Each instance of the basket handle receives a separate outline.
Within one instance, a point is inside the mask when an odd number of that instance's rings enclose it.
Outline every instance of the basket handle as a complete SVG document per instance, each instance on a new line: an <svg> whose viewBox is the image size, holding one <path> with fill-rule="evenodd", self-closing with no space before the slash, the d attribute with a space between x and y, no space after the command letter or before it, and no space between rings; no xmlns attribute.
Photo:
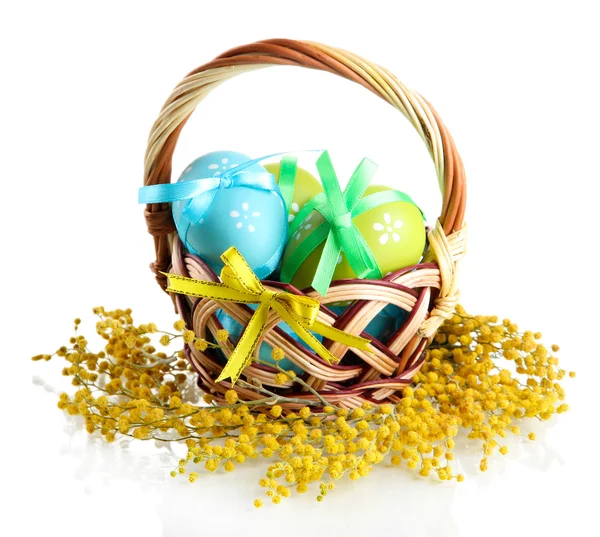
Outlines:
<svg viewBox="0 0 600 537"><path fill-rule="evenodd" d="M462 229L466 202L466 188L464 167L451 136L433 108L422 96L406 87L388 71L349 52L317 43L284 39L270 39L234 48L192 71L177 85L165 103L150 133L145 159L144 186L171 182L172 158L181 130L197 106L211 90L226 80L244 72L275 65L291 65L327 71L362 85L398 109L410 122L426 144L434 164L443 198L442 208L439 222L446 236ZM169 204L147 204L145 215L149 231L154 237L157 259L151 266L161 286L166 288L166 278L159 272L168 270L171 260L171 245L175 228Z"/></svg>

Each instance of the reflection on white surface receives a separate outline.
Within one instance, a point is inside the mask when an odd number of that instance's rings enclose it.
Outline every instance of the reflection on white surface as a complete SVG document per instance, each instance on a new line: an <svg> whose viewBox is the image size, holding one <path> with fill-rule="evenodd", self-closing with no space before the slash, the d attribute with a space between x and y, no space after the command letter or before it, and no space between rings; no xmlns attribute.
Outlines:
<svg viewBox="0 0 600 537"><path fill-rule="evenodd" d="M507 456L496 455L490 458L490 470L484 473L479 472L481 446L459 436L456 451L456 473L461 472L467 477L464 483L440 482L434 477L423 479L415 472L402 468L378 467L365 479L354 483L344 478L322 503L315 502L316 490L287 499L278 507L267 503L258 511L251 502L263 492L257 482L265 468L264 461L258 460L239 466L230 474L203 474L195 484L189 484L184 475L174 479L168 475L185 451L184 447L161 443L122 440L109 444L84 432L83 419L64 415L62 443L56 455L70 471L65 480L71 481L71 488L85 493L79 500L93 512L110 514L115 528L147 537L209 534L214 535L239 535L243 527L249 535L262 526L262 535L304 535L308 533L351 536L364 534L420 537L439 537L463 535L466 528L484 523L487 535L503 535L502 524L508 524L509 519L499 518L499 513L510 513L519 504L534 506L542 498L537 480L556 481L553 477L542 477L556 472L564 463L560 450L545 438L553 431L554 421L541 425L536 422L530 430L525 423L521 436L506 439L510 450ZM539 439L533 443L524 437L532 429ZM54 391L37 378L34 383L43 385L47 391Z"/></svg>

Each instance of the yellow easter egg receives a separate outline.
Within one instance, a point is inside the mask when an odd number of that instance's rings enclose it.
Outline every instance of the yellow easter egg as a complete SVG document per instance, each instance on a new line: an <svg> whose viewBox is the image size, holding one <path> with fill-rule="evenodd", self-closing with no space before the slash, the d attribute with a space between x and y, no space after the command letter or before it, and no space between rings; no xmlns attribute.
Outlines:
<svg viewBox="0 0 600 537"><path fill-rule="evenodd" d="M293 221L295 217L303 206L315 196L323 191L322 184L310 173L301 167L297 167L294 191L288 215L288 222ZM270 163L263 166L267 171L275 176L277 183L279 183L279 179L280 163Z"/></svg>
<svg viewBox="0 0 600 537"><path fill-rule="evenodd" d="M425 223L418 207L407 201L395 201L377 206L355 217L353 223L361 234L371 250L380 270L382 277L401 269L418 263L423 255L426 239ZM296 250L311 233L323 223L324 217L317 211L312 211L290 238L284 253L282 275L289 275L286 265ZM291 277L289 283L300 289L309 288L315 274L324 246L324 241L308 255ZM333 276L333 280L355 278L357 277L342 251L339 257ZM367 188L364 196L386 190L393 190L388 187L374 185Z"/></svg>

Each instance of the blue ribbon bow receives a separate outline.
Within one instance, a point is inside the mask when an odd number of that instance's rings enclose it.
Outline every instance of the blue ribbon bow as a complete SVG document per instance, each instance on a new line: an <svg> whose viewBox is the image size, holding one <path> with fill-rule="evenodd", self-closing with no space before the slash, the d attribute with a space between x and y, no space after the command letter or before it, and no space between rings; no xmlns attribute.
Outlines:
<svg viewBox="0 0 600 537"><path fill-rule="evenodd" d="M218 177L206 177L174 183L152 185L139 188L138 203L142 204L161 203L188 200L182 211L182 217L183 228L178 230L184 244L188 251L196 255L202 256L187 240L187 235L191 224L200 222L204 215L211 205L219 190L236 187L246 187L258 190L273 191L281 195L279 188L273 174L266 172L243 171L261 161L276 155L270 155L249 161L228 170ZM264 277L275 270L285 246L286 233L279 247L270 260L254 271Z"/></svg>

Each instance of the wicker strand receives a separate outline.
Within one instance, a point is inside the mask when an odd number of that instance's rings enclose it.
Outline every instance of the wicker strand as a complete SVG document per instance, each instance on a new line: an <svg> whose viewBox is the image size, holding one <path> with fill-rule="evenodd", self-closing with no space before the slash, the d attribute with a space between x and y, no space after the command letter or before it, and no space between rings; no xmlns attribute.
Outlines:
<svg viewBox="0 0 600 537"><path fill-rule="evenodd" d="M435 300L433 309L430 314L429 318L425 320L419 329L418 334L426 339L432 337L444 321L451 318L458 303L460 294L457 286L459 265L466 252L466 226L446 237L442 227L438 220L434 229L429 232L428 237L430 247L424 257L423 262L436 261L440 269L441 283L439 296Z"/></svg>

